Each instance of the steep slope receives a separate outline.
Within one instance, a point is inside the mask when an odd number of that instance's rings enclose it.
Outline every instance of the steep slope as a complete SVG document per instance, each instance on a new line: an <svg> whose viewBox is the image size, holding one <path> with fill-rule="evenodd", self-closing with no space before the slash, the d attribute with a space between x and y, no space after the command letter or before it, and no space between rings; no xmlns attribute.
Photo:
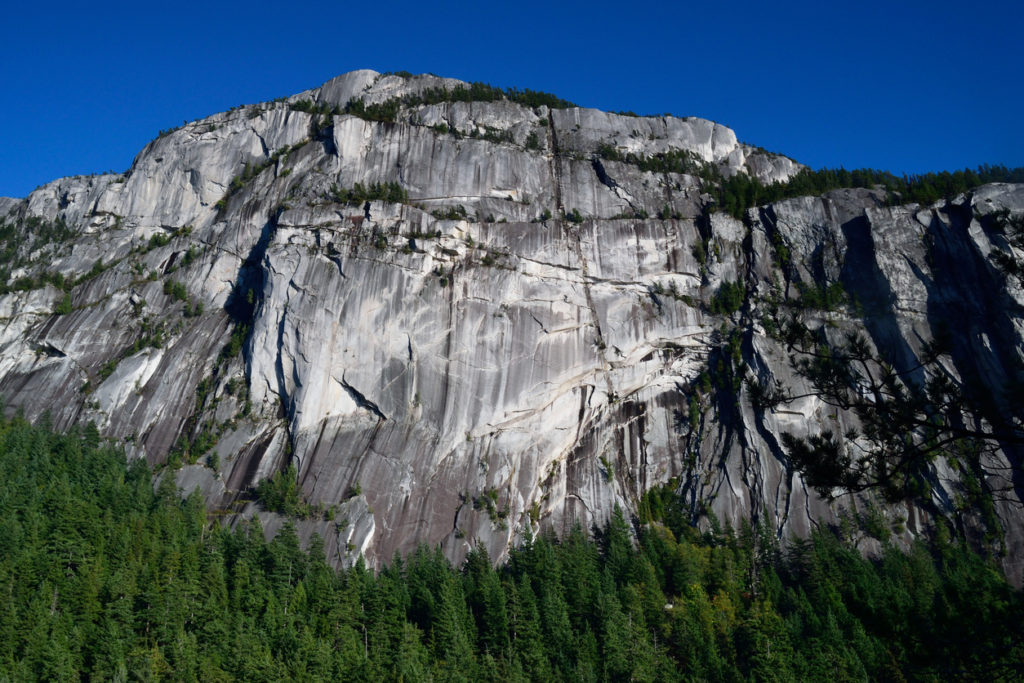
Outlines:
<svg viewBox="0 0 1024 683"><path fill-rule="evenodd" d="M942 361L915 370L923 377L942 373L1003 401L1011 424L1022 412L1003 382L1019 376L1024 343L1022 283L1005 264L1018 256L1004 223L1024 213L1024 185L990 185L936 206L889 206L879 190L843 190L751 209L742 221L713 210L711 182L743 172L766 182L786 180L802 168L793 161L740 144L731 130L700 119L642 118L503 98L467 102L438 94L470 89L455 80L358 71L286 100L236 109L185 125L147 144L125 174L60 179L1 207L10 236L5 257L13 290L0 298L0 396L33 419L48 411L58 428L90 419L153 465L171 464L183 488L201 487L212 505L243 518L260 513L269 532L282 520L251 501L252 486L293 464L306 506L302 534L321 533L334 562L382 561L421 542L440 545L456 561L478 541L496 558L525 533L606 520L616 504L634 511L644 490L672 481L691 501L694 517L732 523L765 518L781 536L804 535L816 524L878 517L905 539L928 530L937 514L1003 548L1011 577L1021 574L1019 445L1007 443L980 457L971 473L943 459L928 467L929 490L902 507L874 505L871 492L822 499L794 468L782 437L846 432L860 424L855 414L822 401L776 321L791 315L832 341L857 330L877 356L911 373L937 337L954 339ZM778 384L800 399L766 402L756 389Z"/></svg>

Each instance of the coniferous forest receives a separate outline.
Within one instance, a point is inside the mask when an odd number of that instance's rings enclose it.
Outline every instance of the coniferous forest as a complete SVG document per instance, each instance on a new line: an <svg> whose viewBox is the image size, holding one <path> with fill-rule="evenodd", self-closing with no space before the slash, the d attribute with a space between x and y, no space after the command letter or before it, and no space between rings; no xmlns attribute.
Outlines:
<svg viewBox="0 0 1024 683"><path fill-rule="evenodd" d="M473 551L461 567L452 567L437 549L423 548L374 573L361 564L340 573L327 565L320 541L303 551L290 524L268 543L258 525L233 531L208 518L198 492L181 499L168 475L156 485L149 469L103 441L91 425L64 434L15 418L0 421L0 680L695 680L1020 680L1024 675L1024 601L988 559L942 534L903 553L888 544L876 559L866 560L851 544L852 528L822 529L806 540L778 540L761 528L696 530L668 488L649 493L640 505L642 520L627 520L619 512L604 529L530 538L496 569L484 551Z"/></svg>

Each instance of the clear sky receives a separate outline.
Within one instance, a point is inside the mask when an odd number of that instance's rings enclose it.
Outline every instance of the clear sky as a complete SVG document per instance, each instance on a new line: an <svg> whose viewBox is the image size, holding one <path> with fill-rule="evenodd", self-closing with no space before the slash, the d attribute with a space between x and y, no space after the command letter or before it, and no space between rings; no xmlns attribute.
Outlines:
<svg viewBox="0 0 1024 683"><path fill-rule="evenodd" d="M299 92L353 69L404 70L548 91L587 107L706 117L734 128L740 140L786 154L811 166L875 167L903 173L956 169L986 163L1024 166L1024 2L864 1L857 3L805 2L533 2L261 2L208 4L188 2L29 2L6 3L0 47L0 195L24 196L36 186L60 176L127 169L139 149L161 130L232 107Z"/></svg>

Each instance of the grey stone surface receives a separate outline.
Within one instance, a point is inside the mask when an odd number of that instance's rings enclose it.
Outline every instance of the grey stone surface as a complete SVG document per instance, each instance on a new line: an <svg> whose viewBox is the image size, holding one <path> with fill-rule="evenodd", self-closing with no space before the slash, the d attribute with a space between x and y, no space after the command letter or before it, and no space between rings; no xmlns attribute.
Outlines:
<svg viewBox="0 0 1024 683"><path fill-rule="evenodd" d="M723 344L722 325L740 330L740 354L751 375L804 392L785 347L762 328L763 303L774 291L793 298L797 282L839 281L871 311L866 324L850 312L821 313L818 323L834 331L858 330L911 365L942 325L958 332L950 373L971 373L994 385L1024 358L1021 283L997 269L992 254L1014 248L979 221L997 209L1024 212L1024 186L988 185L948 205L885 207L876 192L851 189L750 210L746 222L708 211L702 179L684 175L646 173L627 163L596 160L600 144L640 156L685 149L728 174L746 171L766 181L788 179L800 165L740 143L730 129L702 119L628 117L586 109L531 109L508 102L436 104L404 110L392 124L342 115L311 115L289 107L302 99L342 108L353 96L374 102L457 81L359 71L283 101L241 108L186 125L146 145L126 174L56 179L22 200L2 200L0 214L63 221L76 233L70 243L45 246L20 268L82 278L100 261L106 269L71 289L71 313L53 314L64 293L51 286L0 296L0 396L32 418L48 410L59 427L89 420L152 464L176 457L204 430L217 435L218 473L194 463L177 473L179 486L200 489L234 524L257 515L269 535L284 521L250 501L250 487L294 462L305 500L333 510L333 518L298 522L300 535L322 534L329 557L344 565L362 553L374 564L421 543L438 544L456 561L478 541L497 559L526 532L603 522L617 505L634 511L644 490L676 478L694 513L738 525L742 519L766 519L781 537L800 535L871 503L867 497L818 498L789 467L779 437L856 424L812 396L769 411L753 405L745 384L731 402L714 402L694 385ZM1021 570L1020 483L1008 475L1022 455L1008 449L992 461L986 475L1009 488L998 504L1011 578ZM337 204L330 189L396 181L409 193L409 203ZM753 295L744 314L712 315L707 305L722 283L744 279ZM929 529L930 511L882 507L904 542ZM956 516L957 475L939 463L933 510ZM792 258L783 268L772 247L781 240ZM224 351L239 328L241 354ZM457 208L465 217L437 218L432 213ZM586 220L577 224L561 218L575 208ZM704 264L693 248L706 239ZM654 218L666 205L677 218ZM688 415L695 394L701 413Z"/></svg>

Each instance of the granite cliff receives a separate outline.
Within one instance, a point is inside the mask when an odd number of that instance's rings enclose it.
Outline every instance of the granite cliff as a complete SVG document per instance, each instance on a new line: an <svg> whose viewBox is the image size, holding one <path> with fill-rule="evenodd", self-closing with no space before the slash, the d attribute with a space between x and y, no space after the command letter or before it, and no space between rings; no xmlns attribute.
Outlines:
<svg viewBox="0 0 1024 683"><path fill-rule="evenodd" d="M478 541L496 558L526 533L604 521L616 505L635 512L645 491L672 482L702 524L762 520L783 539L822 524L858 523L908 541L942 518L1000 552L1013 581L1022 569L1020 443L998 443L968 468L943 456L928 464L917 500L893 504L874 493L816 492L794 466L783 435L850 434L848 448L859 445L854 412L820 399L779 319L790 311L825 341L859 332L873 356L924 381L939 375L996 398L1008 424L1019 426L1024 401L1006 382L1019 377L1024 351L1024 289L1016 265L1022 252L1004 227L1024 214L1024 185L991 184L932 205L894 204L878 189L839 190L749 209L739 220L714 208L711 179L746 174L765 183L788 180L803 167L789 159L740 143L729 128L696 118L640 117L506 99L438 101L437 93L468 87L450 79L357 71L289 98L221 113L163 134L140 151L127 173L57 179L20 200L0 199L8 285L0 300L0 397L32 419L47 413L58 428L94 421L104 435L126 442L129 454L174 473L183 490L196 488L233 523L259 514L269 534L285 519L252 499L258 482L293 470L303 502L299 533L323 535L329 557L343 565L362 554L373 564L421 543L438 544L456 561ZM785 401L764 401L764 386L788 391ZM673 170L653 169L648 159L674 159ZM927 360L938 339L946 345L941 359Z"/></svg>

